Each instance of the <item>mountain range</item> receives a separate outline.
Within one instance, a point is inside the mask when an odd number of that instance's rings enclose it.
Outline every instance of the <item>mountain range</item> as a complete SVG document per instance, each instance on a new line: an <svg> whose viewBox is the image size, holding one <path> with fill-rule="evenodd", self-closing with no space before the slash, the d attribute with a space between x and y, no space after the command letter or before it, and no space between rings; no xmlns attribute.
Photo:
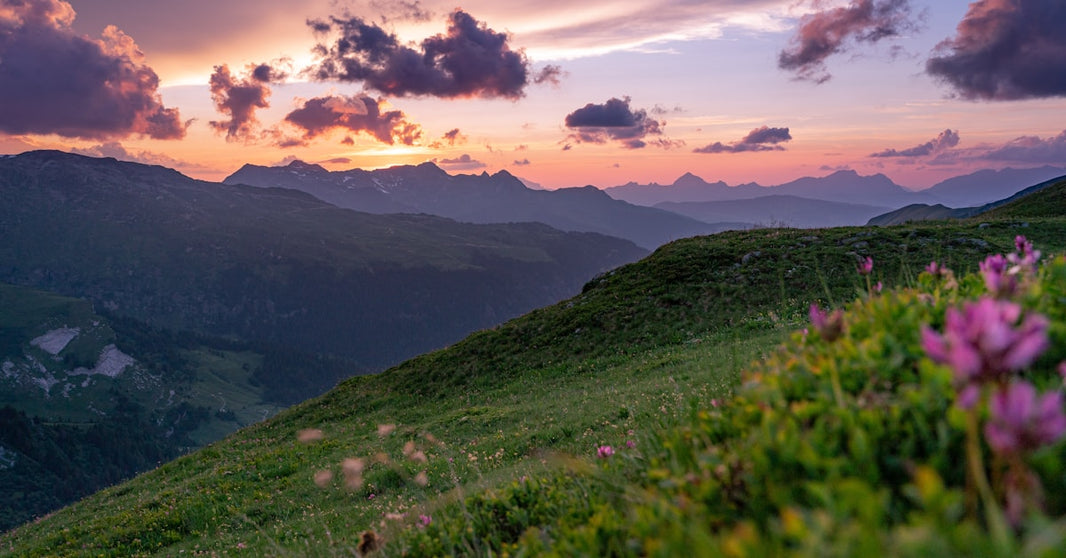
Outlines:
<svg viewBox="0 0 1066 558"><path fill-rule="evenodd" d="M505 171L490 175L450 175L432 163L375 170L328 171L321 166L294 161L285 166L270 167L247 164L224 180L224 184L242 184L265 188L284 188L302 191L337 206L376 214L397 213L428 213L471 223L539 222L564 231L594 232L629 240L647 249L652 249L675 239L703 234L712 234L730 228L748 228L748 223L706 223L663 210L635 205L614 199L593 186L548 191L528 188L522 181Z"/></svg>
<svg viewBox="0 0 1066 558"><path fill-rule="evenodd" d="M590 233L564 233L541 224L472 225L430 215L375 215L338 208L299 191L199 182L170 169L41 150L0 159L0 193L6 208L0 219L0 281L91 300L100 309L165 328L279 343L304 351L340 355L373 370L457 340L464 335L572 294L594 275L647 253L628 241Z"/></svg>
<svg viewBox="0 0 1066 558"><path fill-rule="evenodd" d="M883 174L864 176L850 170L842 170L823 177L806 177L776 186L763 186L753 183L731 186L721 181L710 183L690 173L686 173L670 185L630 183L604 189L611 197L639 205L655 206L664 202L707 202L759 198L771 195L787 195L820 200L895 208L918 203L934 205L939 203L954 207L982 205L1011 196L1027 186L1066 174L1066 168L1045 166L1039 168L1023 169L984 170L945 180L929 188L918 191L910 190L895 183Z"/></svg>

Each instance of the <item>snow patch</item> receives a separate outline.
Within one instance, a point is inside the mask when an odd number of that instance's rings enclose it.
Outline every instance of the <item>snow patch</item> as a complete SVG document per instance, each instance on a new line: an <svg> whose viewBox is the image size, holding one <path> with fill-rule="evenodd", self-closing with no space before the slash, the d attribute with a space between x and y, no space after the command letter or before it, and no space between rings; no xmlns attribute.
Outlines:
<svg viewBox="0 0 1066 558"><path fill-rule="evenodd" d="M116 377L124 371L126 367L133 365L136 361L134 358L120 351L113 343L104 347L102 351L95 367L91 370L83 367L80 367L70 372L69 375L104 375L112 378Z"/></svg>
<svg viewBox="0 0 1066 558"><path fill-rule="evenodd" d="M0 446L0 470L13 468L17 462L17 453L1 445Z"/></svg>
<svg viewBox="0 0 1066 558"><path fill-rule="evenodd" d="M54 356L58 355L70 342L80 334L80 328L68 328L64 327L49 331L42 335L31 340L30 344L37 347Z"/></svg>
<svg viewBox="0 0 1066 558"><path fill-rule="evenodd" d="M0 370L6 378L14 377L18 375L15 363L10 360L5 360L0 366Z"/></svg>

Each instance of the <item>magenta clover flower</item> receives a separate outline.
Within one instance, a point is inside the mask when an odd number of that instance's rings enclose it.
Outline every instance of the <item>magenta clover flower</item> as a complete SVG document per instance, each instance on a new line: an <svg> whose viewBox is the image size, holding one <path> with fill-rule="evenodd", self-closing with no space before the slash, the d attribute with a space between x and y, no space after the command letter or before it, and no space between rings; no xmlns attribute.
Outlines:
<svg viewBox="0 0 1066 558"><path fill-rule="evenodd" d="M1063 412L1063 402L1062 393L1055 391L1042 395L1038 395L1035 387L1026 382L1014 382L1004 389L994 392L989 407L990 416L984 430L986 440L993 451L1000 455L1015 455L1049 445L1059 440L1066 432L1066 416Z"/></svg>
<svg viewBox="0 0 1066 558"><path fill-rule="evenodd" d="M868 256L858 265L857 270L860 275L871 275L873 268L873 261L872 257Z"/></svg>
<svg viewBox="0 0 1066 558"><path fill-rule="evenodd" d="M1007 258L999 254L990 256L978 265L985 282L986 288L989 292L995 296L1002 297L1010 297L1017 289L1017 278L1011 271Z"/></svg>
<svg viewBox="0 0 1066 558"><path fill-rule="evenodd" d="M419 514L419 525L423 527L429 526L432 522L432 516L424 514Z"/></svg>
<svg viewBox="0 0 1066 558"><path fill-rule="evenodd" d="M597 447L597 454L599 458L605 459L611 457L614 453L613 448L609 445L606 445Z"/></svg>
<svg viewBox="0 0 1066 558"><path fill-rule="evenodd" d="M1013 265L1032 268L1037 264L1041 255L1040 251L1034 250L1031 242L1027 240L1025 236L1019 235L1015 239L1016 253L1007 255L1007 260Z"/></svg>
<svg viewBox="0 0 1066 558"><path fill-rule="evenodd" d="M1019 324L1022 309L1017 304L985 297L976 302L966 304L962 311L950 308L946 314L945 329L942 335L924 325L922 329L922 347L933 361L950 366L953 371L956 385L960 390L958 402L961 407L970 409L977 401L980 383L1002 381L1011 373L1026 368L1047 349L1049 343L1047 335L1048 320L1040 315L1029 315Z"/></svg>
<svg viewBox="0 0 1066 558"><path fill-rule="evenodd" d="M809 317L813 327L825 341L831 342L840 337L843 332L844 327L843 318L843 313L838 309L829 314L819 308L817 304L811 304L809 311Z"/></svg>

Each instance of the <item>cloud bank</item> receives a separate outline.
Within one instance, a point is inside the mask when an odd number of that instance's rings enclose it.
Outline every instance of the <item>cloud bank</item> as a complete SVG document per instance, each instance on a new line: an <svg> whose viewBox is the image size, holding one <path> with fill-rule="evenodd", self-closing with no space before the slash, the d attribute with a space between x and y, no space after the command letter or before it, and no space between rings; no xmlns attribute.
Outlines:
<svg viewBox="0 0 1066 558"><path fill-rule="evenodd" d="M833 8L805 16L801 19L799 28L790 48L784 50L779 54L778 65L780 69L796 72L797 79L823 83L831 78L825 66L826 59L832 55L847 51L852 41L859 43L875 43L884 39L897 36L915 27L912 18L909 0L853 0L848 6Z"/></svg>
<svg viewBox="0 0 1066 558"><path fill-rule="evenodd" d="M959 132L948 129L946 129L932 140L917 146L902 150L888 149L868 155L871 157L878 158L921 157L937 154L956 146L960 140Z"/></svg>
<svg viewBox="0 0 1066 558"><path fill-rule="evenodd" d="M981 159L997 161L1011 161L1033 163L1039 163L1062 164L1066 159L1066 130L1056 136L1044 139L1037 136L1022 136L1010 141L1005 144L986 153Z"/></svg>
<svg viewBox="0 0 1066 558"><path fill-rule="evenodd" d="M315 33L328 34L338 31L341 35L330 45L320 44L314 49L320 60L308 72L316 79L363 83L364 87L390 95L405 96L430 96L444 98L472 97L517 99L523 96L525 88L532 83L557 81L560 71L558 67L548 66L534 74L523 50L511 50L507 34L494 31L460 9L449 14L447 32L424 39L416 49L401 43L397 37L376 25L358 17L308 21Z"/></svg>
<svg viewBox="0 0 1066 558"><path fill-rule="evenodd" d="M574 131L568 138L578 142L602 144L612 140L619 142L628 149L644 148L647 144L645 138L650 135L661 135L664 123L649 117L645 109L631 110L629 97L612 98L602 104L589 103L567 115L564 120L565 126Z"/></svg>
<svg viewBox="0 0 1066 558"><path fill-rule="evenodd" d="M784 147L778 144L792 140L789 128L780 128L763 126L753 130L739 141L727 145L720 142L716 142L703 147L694 149L694 153L711 154L771 151L785 151Z"/></svg>
<svg viewBox="0 0 1066 558"><path fill-rule="evenodd" d="M302 106L286 115L284 121L300 130L303 135L297 139L279 139L278 144L283 147L304 145L314 138L338 130L354 133L364 133L376 139L380 142L392 145L398 142L407 145L412 145L421 135L421 128L416 124L407 121L405 114L400 110L382 111L383 101L364 95L349 97L340 95L315 98L305 101ZM345 143L355 143L349 136Z"/></svg>
<svg viewBox="0 0 1066 558"><path fill-rule="evenodd" d="M926 71L946 83L960 96L967 99L1008 100L1062 96L1066 95L1066 8L1063 0L980 0L971 3L967 14L957 27L957 35L941 43L926 64Z"/></svg>
<svg viewBox="0 0 1066 558"><path fill-rule="evenodd" d="M121 138L135 135L161 139L178 139L185 136L187 125L181 121L178 110L164 107L158 92L159 80L132 39L114 26L108 26L99 40L77 35L71 27L76 15L70 4L59 0L4 0L0 6L0 131L12 134L54 134L73 138L102 139Z"/></svg>

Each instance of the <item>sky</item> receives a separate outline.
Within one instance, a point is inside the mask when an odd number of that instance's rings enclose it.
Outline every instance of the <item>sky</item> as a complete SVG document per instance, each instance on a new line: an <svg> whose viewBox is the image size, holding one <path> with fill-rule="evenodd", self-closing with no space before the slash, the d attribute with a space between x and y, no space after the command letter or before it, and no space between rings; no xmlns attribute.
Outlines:
<svg viewBox="0 0 1066 558"><path fill-rule="evenodd" d="M688 171L711 182L776 184L842 170L884 175L915 190L978 169L1066 164L1066 7L1062 0L546 0L535 2L404 0L0 0L0 153L54 149L168 166L199 179L220 180L246 163L276 165L298 159L336 170L434 162L451 173L508 172L548 188L655 182L669 184Z"/></svg>

